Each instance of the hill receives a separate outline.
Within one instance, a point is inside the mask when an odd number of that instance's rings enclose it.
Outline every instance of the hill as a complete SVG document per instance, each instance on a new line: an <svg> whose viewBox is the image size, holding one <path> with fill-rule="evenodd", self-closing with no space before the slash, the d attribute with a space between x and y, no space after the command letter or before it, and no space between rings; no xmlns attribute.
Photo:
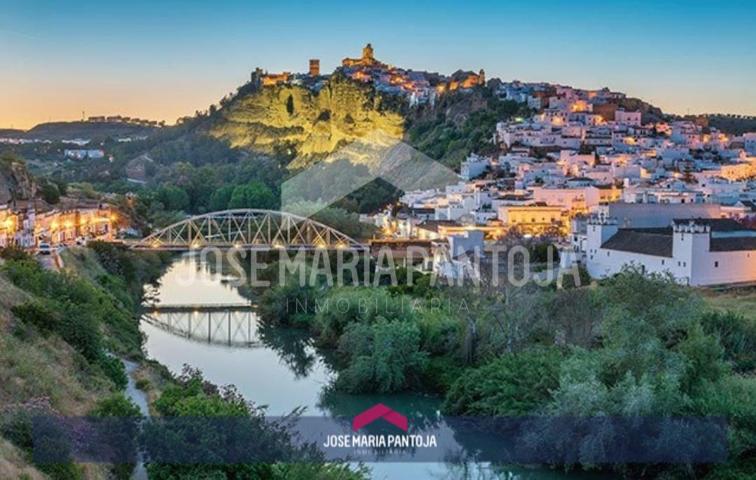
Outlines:
<svg viewBox="0 0 756 480"><path fill-rule="evenodd" d="M116 137L131 137L148 136L155 132L157 128L122 122L97 122L76 121L72 122L52 122L40 124L25 132L23 137L29 139L57 141L71 139L88 139Z"/></svg>
<svg viewBox="0 0 756 480"><path fill-rule="evenodd" d="M24 130L14 129L0 129L0 138L19 138L24 136L25 132Z"/></svg>
<svg viewBox="0 0 756 480"><path fill-rule="evenodd" d="M735 115L721 114L711 114L706 116L708 122L708 126L719 129L721 131L731 135L741 135L748 132L752 132L756 131L756 116Z"/></svg>
<svg viewBox="0 0 756 480"><path fill-rule="evenodd" d="M497 122L516 114L526 114L521 106L512 102L501 101L496 98L491 87L479 86L466 91L446 94L433 104L410 107L405 99L378 91L372 84L351 80L337 72L329 78L321 89L316 91L302 85L287 84L253 89L239 95L212 115L208 132L212 137L228 142L231 147L273 155L281 154L295 160L288 164L289 169L297 169L320 159L357 140L363 140L377 134L403 141L435 159L450 166L457 166L472 149L485 147Z"/></svg>

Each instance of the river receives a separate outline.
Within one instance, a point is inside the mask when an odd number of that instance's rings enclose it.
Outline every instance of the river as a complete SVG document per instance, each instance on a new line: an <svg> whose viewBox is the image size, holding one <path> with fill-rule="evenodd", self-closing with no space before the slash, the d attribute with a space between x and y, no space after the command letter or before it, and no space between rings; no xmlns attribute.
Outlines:
<svg viewBox="0 0 756 480"><path fill-rule="evenodd" d="M261 326L248 298L242 295L223 273L215 271L196 256L184 255L173 262L160 280L159 287L148 292L149 301L166 308L146 312L140 326L146 336L145 351L147 356L158 361L177 374L186 365L200 369L208 380L219 385L235 385L244 397L258 405L265 405L269 415L287 414L296 408L305 407L305 415L350 417L379 402L384 403L410 417L432 419L444 424L439 412L441 400L435 397L412 394L374 395L346 395L333 393L327 388L334 376L328 362L312 345L305 332ZM375 479L486 478L558 479L568 477L558 472L528 469L493 469L487 464L454 465L439 463L375 463L368 465Z"/></svg>

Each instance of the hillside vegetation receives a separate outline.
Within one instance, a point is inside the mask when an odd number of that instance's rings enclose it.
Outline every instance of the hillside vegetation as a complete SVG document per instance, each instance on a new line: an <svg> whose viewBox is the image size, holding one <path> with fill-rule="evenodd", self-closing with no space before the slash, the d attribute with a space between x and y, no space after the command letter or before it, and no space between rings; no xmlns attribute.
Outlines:
<svg viewBox="0 0 756 480"><path fill-rule="evenodd" d="M126 402L120 392L126 387L126 376L122 362L113 355L141 358L142 337L135 316L135 304L142 291L133 287L154 278L160 270L161 259L155 255L136 256L127 252L93 244L94 250L81 249L65 253L68 270L59 273L43 269L34 259L15 249L0 249L0 380L0 478L48 478L66 480L85 478L129 478L125 476L110 477L108 465L41 464L34 469L32 452L34 447L30 418L36 413L76 416L96 414L116 398L115 402Z"/></svg>

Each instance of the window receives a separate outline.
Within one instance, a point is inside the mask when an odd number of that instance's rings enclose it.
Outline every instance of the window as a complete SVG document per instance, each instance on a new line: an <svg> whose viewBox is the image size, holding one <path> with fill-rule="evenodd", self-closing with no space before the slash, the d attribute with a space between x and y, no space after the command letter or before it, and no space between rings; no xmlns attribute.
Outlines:
<svg viewBox="0 0 756 480"><path fill-rule="evenodd" d="M714 262L714 267L717 268L719 267L719 262L717 261Z"/></svg>

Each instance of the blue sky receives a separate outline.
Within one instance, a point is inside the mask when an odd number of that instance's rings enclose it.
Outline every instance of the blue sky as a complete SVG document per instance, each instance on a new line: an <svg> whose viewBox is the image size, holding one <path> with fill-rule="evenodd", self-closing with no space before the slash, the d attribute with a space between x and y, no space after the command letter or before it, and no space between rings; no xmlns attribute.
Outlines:
<svg viewBox="0 0 756 480"><path fill-rule="evenodd" d="M340 1L142 1L70 1L0 0L0 65L4 65L0 102L0 127L28 127L41 121L79 118L83 110L88 115L121 114L173 121L178 117L206 107L244 82L255 65L271 70L305 71L309 57L320 58L323 70L332 70L344 56L358 56L363 43L371 41L379 59L391 64L446 73L459 69L485 69L489 76L528 81L549 81L589 88L607 86L650 101L673 113L726 112L756 114L756 2L646 1L538 1L385 1L368 3Z"/></svg>

